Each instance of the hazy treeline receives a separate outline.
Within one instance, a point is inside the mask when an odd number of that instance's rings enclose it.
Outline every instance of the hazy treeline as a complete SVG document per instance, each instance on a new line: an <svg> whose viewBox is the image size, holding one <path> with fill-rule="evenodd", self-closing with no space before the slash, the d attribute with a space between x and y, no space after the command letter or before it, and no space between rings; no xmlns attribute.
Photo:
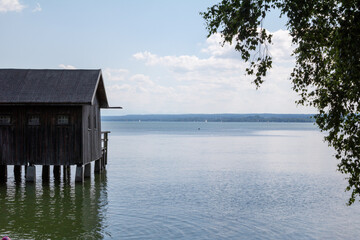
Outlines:
<svg viewBox="0 0 360 240"><path fill-rule="evenodd" d="M211 122L314 122L313 114L151 114L149 115L136 115L114 116L102 116L102 121L167 121L190 122L202 122L206 121Z"/></svg>

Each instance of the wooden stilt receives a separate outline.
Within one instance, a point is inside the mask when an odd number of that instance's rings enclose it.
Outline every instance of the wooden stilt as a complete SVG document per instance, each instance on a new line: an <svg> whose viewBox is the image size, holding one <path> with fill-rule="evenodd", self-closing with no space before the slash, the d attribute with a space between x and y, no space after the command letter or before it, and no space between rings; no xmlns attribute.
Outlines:
<svg viewBox="0 0 360 240"><path fill-rule="evenodd" d="M63 181L68 181L70 179L69 166L65 165L63 165Z"/></svg>
<svg viewBox="0 0 360 240"><path fill-rule="evenodd" d="M6 182L7 180L7 165L0 165L0 182Z"/></svg>
<svg viewBox="0 0 360 240"><path fill-rule="evenodd" d="M104 155L101 159L101 166L102 170L105 170L106 168L105 162L105 158Z"/></svg>
<svg viewBox="0 0 360 240"><path fill-rule="evenodd" d="M21 167L23 166L19 165L15 165L14 168L14 178L16 182L22 181L21 180Z"/></svg>
<svg viewBox="0 0 360 240"><path fill-rule="evenodd" d="M34 165L30 166L27 167L26 181L29 182L35 182L36 178L36 169Z"/></svg>
<svg viewBox="0 0 360 240"><path fill-rule="evenodd" d="M43 165L42 168L42 179L45 183L46 182L50 180L50 166L48 165Z"/></svg>
<svg viewBox="0 0 360 240"><path fill-rule="evenodd" d="M107 165L107 157L108 141L108 135L110 132L111 131L107 131L103 132L104 136L103 141L103 151L104 165Z"/></svg>
<svg viewBox="0 0 360 240"><path fill-rule="evenodd" d="M91 176L91 163L87 163L89 164L84 165L84 177L86 178L90 178Z"/></svg>
<svg viewBox="0 0 360 240"><path fill-rule="evenodd" d="M71 167L72 166L68 165L66 166L67 170L67 173L66 171L67 175L67 179L69 179L70 181L71 175Z"/></svg>
<svg viewBox="0 0 360 240"><path fill-rule="evenodd" d="M61 170L60 166L58 165L54 165L53 167L53 171L54 179L56 180L60 180Z"/></svg>
<svg viewBox="0 0 360 240"><path fill-rule="evenodd" d="M83 182L84 180L84 166L82 165L77 165L76 168L75 182Z"/></svg>
<svg viewBox="0 0 360 240"><path fill-rule="evenodd" d="M97 160L95 160L94 166L95 164L94 168L94 172L96 173L100 173L102 169L102 168L101 164L102 166L101 158Z"/></svg>

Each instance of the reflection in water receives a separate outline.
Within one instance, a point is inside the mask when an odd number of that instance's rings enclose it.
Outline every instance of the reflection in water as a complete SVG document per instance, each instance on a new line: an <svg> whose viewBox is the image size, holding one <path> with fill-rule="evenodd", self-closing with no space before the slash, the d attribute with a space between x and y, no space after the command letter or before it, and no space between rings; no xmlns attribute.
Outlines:
<svg viewBox="0 0 360 240"><path fill-rule="evenodd" d="M357 224L360 220L360 206L345 207L347 196L342 192L347 183L340 174L335 171L337 162L332 156L333 152L322 141L323 135L309 128L313 125L300 124L244 123L202 123L122 123L109 123L103 127L112 131L109 147L109 161L107 175L102 174L80 185L74 184L74 178L42 184L41 180L32 185L21 182L17 185L13 183L13 177L9 176L7 185L0 185L0 236L8 235L13 239L231 239L359 239L360 229ZM201 133L197 135L189 131L201 127ZM133 129L138 126L143 127L131 133L128 129ZM38 168L38 180L41 179L41 168Z"/></svg>
<svg viewBox="0 0 360 240"><path fill-rule="evenodd" d="M91 180L87 180L82 184L76 184L72 181L53 181L49 183L41 183L40 181L34 184L22 182L17 182L13 183L9 180L7 184L0 185L0 207L1 211L0 224L0 236L8 235L13 239L52 239L56 238L63 239L103 239L107 233L104 230L104 219L106 214L107 200L107 179L106 172L96 175Z"/></svg>

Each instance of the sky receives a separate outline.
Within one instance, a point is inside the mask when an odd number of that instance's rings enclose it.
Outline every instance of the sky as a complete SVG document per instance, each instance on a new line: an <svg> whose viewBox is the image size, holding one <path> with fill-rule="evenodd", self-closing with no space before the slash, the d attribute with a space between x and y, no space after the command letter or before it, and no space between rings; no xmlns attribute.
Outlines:
<svg viewBox="0 0 360 240"><path fill-rule="evenodd" d="M69 69L102 69L108 99L110 106L122 106L124 110L102 110L103 115L152 114L217 113L314 113L315 109L296 105L295 101L300 98L293 92L289 77L294 64L294 58L290 55L294 48L285 25L286 19L278 17L280 12L272 12L264 22L264 27L274 35L274 44L270 46L270 53L274 60L273 66L264 84L257 90L252 82L253 78L245 75L245 69L248 65L242 61L239 53L230 45L220 46L221 36L217 34L208 38L204 19L198 14L220 1L210 0L184 0L180 1L158 0L59 0L0 0L0 68Z"/></svg>

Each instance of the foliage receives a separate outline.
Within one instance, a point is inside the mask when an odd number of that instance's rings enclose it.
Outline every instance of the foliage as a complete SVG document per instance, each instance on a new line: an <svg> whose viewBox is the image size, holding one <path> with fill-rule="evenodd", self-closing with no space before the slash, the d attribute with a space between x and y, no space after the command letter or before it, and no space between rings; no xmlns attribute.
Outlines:
<svg viewBox="0 0 360 240"><path fill-rule="evenodd" d="M267 46L271 43L272 35L263 28L262 24L268 12L276 8L280 10L282 15L287 17L287 27L292 38L292 42L296 47L293 53L296 60L296 64L290 76L294 89L300 96L298 104L314 106L318 111L316 122L322 131L327 133L325 139L337 152L336 157L341 161L338 165L338 170L347 175L348 183L346 190L352 193L348 203L350 206L360 194L360 72L360 2L352 0L343 1L329 0L314 1L306 0L302 1L292 0L222 0L221 2L209 8L202 14L206 22L209 36L219 31L224 38L224 43L234 43L236 50L240 52L243 60L250 63L246 73L255 76L254 82L258 88L264 80L267 72L272 67L272 59L267 50Z"/></svg>

